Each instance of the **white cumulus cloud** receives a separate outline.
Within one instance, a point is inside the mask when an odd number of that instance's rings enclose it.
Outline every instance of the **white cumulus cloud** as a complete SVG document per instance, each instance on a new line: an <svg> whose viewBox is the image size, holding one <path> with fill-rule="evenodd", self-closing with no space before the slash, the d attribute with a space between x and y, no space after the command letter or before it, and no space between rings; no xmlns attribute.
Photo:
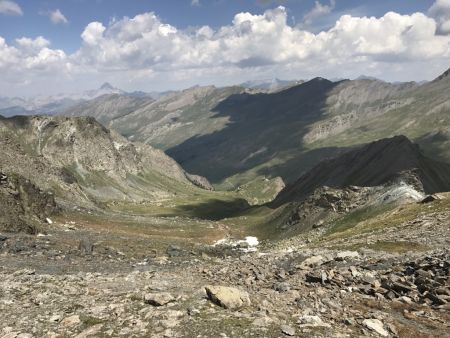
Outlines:
<svg viewBox="0 0 450 338"><path fill-rule="evenodd" d="M355 17L348 15L342 16L330 30L315 34L303 29L290 26L287 22L287 10L281 6L275 9L267 10L262 14L240 13L235 16L231 25L224 26L216 30L208 26L201 27L192 32L181 31L170 25L164 23L153 13L146 13L117 21L106 27L98 22L90 23L81 35L84 43L77 55L85 63L105 69L142 69L150 67L161 70L167 70L221 66L232 66L240 68L299 62L313 63L317 62L346 63L350 58L373 61L430 60L437 57L449 57L449 38L436 35L436 21L422 13L407 15L389 12L380 18L372 17Z"/></svg>
<svg viewBox="0 0 450 338"><path fill-rule="evenodd" d="M20 38L16 39L16 42L18 46L25 51L26 51L30 54L37 51L37 52L42 49L49 46L50 45L50 41L41 36L36 37L38 38L33 39L25 37Z"/></svg>
<svg viewBox="0 0 450 338"><path fill-rule="evenodd" d="M49 17L52 23L55 24L67 24L68 22L67 18L64 15L60 10L61 9L56 9L54 10L49 12Z"/></svg>
<svg viewBox="0 0 450 338"><path fill-rule="evenodd" d="M81 83L96 78L114 79L114 83L132 86L132 81L139 90L138 84L156 83L164 89L190 85L212 83L220 85L243 82L254 77L271 77L306 78L314 76L337 77L349 77L362 74L380 77L390 80L408 80L430 78L436 75L436 70L447 68L450 55L450 35L444 35L437 9L433 6L428 13L417 13L406 15L390 12L380 17L341 16L332 27L319 33L313 33L303 26L293 26L288 23L287 9L281 6L259 14L244 12L236 14L230 24L216 28L205 26L195 28L181 29L163 21L153 12L139 14L132 18L126 17L106 23L90 22L81 33L82 44L73 55L66 55L64 51L51 48L49 41L42 37L17 39L14 45L8 45L4 39L0 39L0 70L10 74L17 73L10 78L20 78L26 72L36 74L42 73L43 78L64 74ZM329 5L316 4L316 13L326 13L331 10L335 3L330 1ZM6 75L0 81L4 83L6 89Z"/></svg>
<svg viewBox="0 0 450 338"><path fill-rule="evenodd" d="M23 15L23 12L21 8L16 2L8 0L0 0L0 12L1 14L10 15L19 15L19 16Z"/></svg>
<svg viewBox="0 0 450 338"><path fill-rule="evenodd" d="M0 71L2 74L2 84L11 84L35 77L41 77L46 80L55 74L62 75L67 72L69 66L66 53L62 50L49 48L51 43L41 36L34 39L23 37L15 40L15 45L8 45L4 38L0 37Z"/></svg>

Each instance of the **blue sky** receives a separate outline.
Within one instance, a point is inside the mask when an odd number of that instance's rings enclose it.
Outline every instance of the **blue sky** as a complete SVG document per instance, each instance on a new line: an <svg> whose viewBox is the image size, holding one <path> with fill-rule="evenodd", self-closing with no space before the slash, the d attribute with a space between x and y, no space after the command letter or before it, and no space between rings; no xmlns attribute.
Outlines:
<svg viewBox="0 0 450 338"><path fill-rule="evenodd" d="M179 28L207 25L216 28L230 23L236 13L245 12L260 14L265 10L281 4L288 8L291 24L295 21L299 22L306 13L314 7L315 0L282 0L278 1L236 0L200 0L198 6L191 4L193 0L42 0L17 0L16 3L22 8L23 16L0 16L0 33L8 42L22 36L33 37L41 35L52 41L52 47L63 49L68 52L74 52L79 48L81 41L80 35L87 24L93 21L108 23L112 18L131 17L144 12L155 12L162 20ZM336 2L334 14L315 23L319 29L332 25L336 16L343 13L352 13L362 16L382 16L388 11L393 11L403 14L410 14L416 12L425 12L432 4L434 0L379 0L375 1L347 0ZM70 22L64 25L54 25L45 14L58 8ZM327 5L327 0L322 2Z"/></svg>
<svg viewBox="0 0 450 338"><path fill-rule="evenodd" d="M6 76L0 80L0 90L6 94L28 95L50 93L60 90L78 90L108 80L127 89L162 90L200 84L225 85L258 78L283 77L307 78L316 75L331 77L352 77L362 73L390 80L418 80L429 79L449 67L450 0L271 0L66 0L0 0L0 43L0 68L7 71ZM42 82L54 83L43 88ZM56 71L58 78L51 80Z"/></svg>

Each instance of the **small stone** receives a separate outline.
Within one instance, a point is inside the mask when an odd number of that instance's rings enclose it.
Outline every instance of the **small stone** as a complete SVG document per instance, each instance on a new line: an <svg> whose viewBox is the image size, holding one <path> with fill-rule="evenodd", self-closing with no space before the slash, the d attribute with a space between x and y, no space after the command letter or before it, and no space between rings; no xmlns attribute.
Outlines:
<svg viewBox="0 0 450 338"><path fill-rule="evenodd" d="M292 327L288 325L281 325L281 332L285 334L286 335L290 336L294 336L296 332L295 328Z"/></svg>
<svg viewBox="0 0 450 338"><path fill-rule="evenodd" d="M344 251L337 253L335 260L338 261L342 261L344 260L357 258L359 257L359 253L355 251Z"/></svg>
<svg viewBox="0 0 450 338"><path fill-rule="evenodd" d="M299 321L300 325L305 326L314 326L312 327L322 326L329 327L329 324L324 323L321 319L321 318L315 315L305 315L301 317L300 316Z"/></svg>
<svg viewBox="0 0 450 338"><path fill-rule="evenodd" d="M383 324L380 320L376 319L364 319L362 323L365 327L375 332L384 337L386 337L389 335L388 331L384 329Z"/></svg>
<svg viewBox="0 0 450 338"><path fill-rule="evenodd" d="M144 299L145 303L155 306L162 306L174 301L176 299L169 293L164 292L160 293L148 293L144 295Z"/></svg>
<svg viewBox="0 0 450 338"><path fill-rule="evenodd" d="M280 282L282 283L277 283L274 285L274 289L279 292L286 292L290 290L290 284L286 282Z"/></svg>
<svg viewBox="0 0 450 338"><path fill-rule="evenodd" d="M61 326L68 327L75 326L81 323L81 321L78 315L74 315L67 317L63 319L60 323Z"/></svg>
<svg viewBox="0 0 450 338"><path fill-rule="evenodd" d="M305 269L309 269L312 267L320 265L324 262L324 257L320 255L316 255L318 256L312 256L304 260L299 266L299 268L305 270Z"/></svg>

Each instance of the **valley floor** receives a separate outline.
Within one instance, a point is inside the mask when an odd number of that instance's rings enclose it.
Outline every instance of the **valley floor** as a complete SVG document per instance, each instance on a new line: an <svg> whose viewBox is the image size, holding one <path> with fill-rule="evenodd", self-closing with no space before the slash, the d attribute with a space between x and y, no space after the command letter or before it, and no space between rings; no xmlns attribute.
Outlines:
<svg viewBox="0 0 450 338"><path fill-rule="evenodd" d="M210 246L213 242L230 234L233 220L225 222L203 221L186 218L153 218L154 227L143 228L125 220L115 223L103 217L67 214L56 217L46 233L35 236L20 234L4 234L0 239L0 337L289 337L447 337L450 329L450 250L450 205L448 199L421 205L402 206L359 222L351 220L334 224L332 228L319 228L310 233L274 243L264 242L255 253L224 246ZM204 290L207 285L237 288L215 298ZM238 230L234 236L245 235L244 230ZM238 293L237 305L232 299Z"/></svg>

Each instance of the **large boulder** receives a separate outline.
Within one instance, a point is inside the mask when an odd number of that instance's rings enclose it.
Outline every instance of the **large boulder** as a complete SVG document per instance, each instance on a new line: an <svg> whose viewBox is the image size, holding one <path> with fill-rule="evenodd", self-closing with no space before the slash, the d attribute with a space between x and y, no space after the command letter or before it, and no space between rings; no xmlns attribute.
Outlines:
<svg viewBox="0 0 450 338"><path fill-rule="evenodd" d="M217 286L207 285L205 289L209 299L214 303L224 308L229 309L237 309L246 306L250 305L251 303L248 293L232 287Z"/></svg>

